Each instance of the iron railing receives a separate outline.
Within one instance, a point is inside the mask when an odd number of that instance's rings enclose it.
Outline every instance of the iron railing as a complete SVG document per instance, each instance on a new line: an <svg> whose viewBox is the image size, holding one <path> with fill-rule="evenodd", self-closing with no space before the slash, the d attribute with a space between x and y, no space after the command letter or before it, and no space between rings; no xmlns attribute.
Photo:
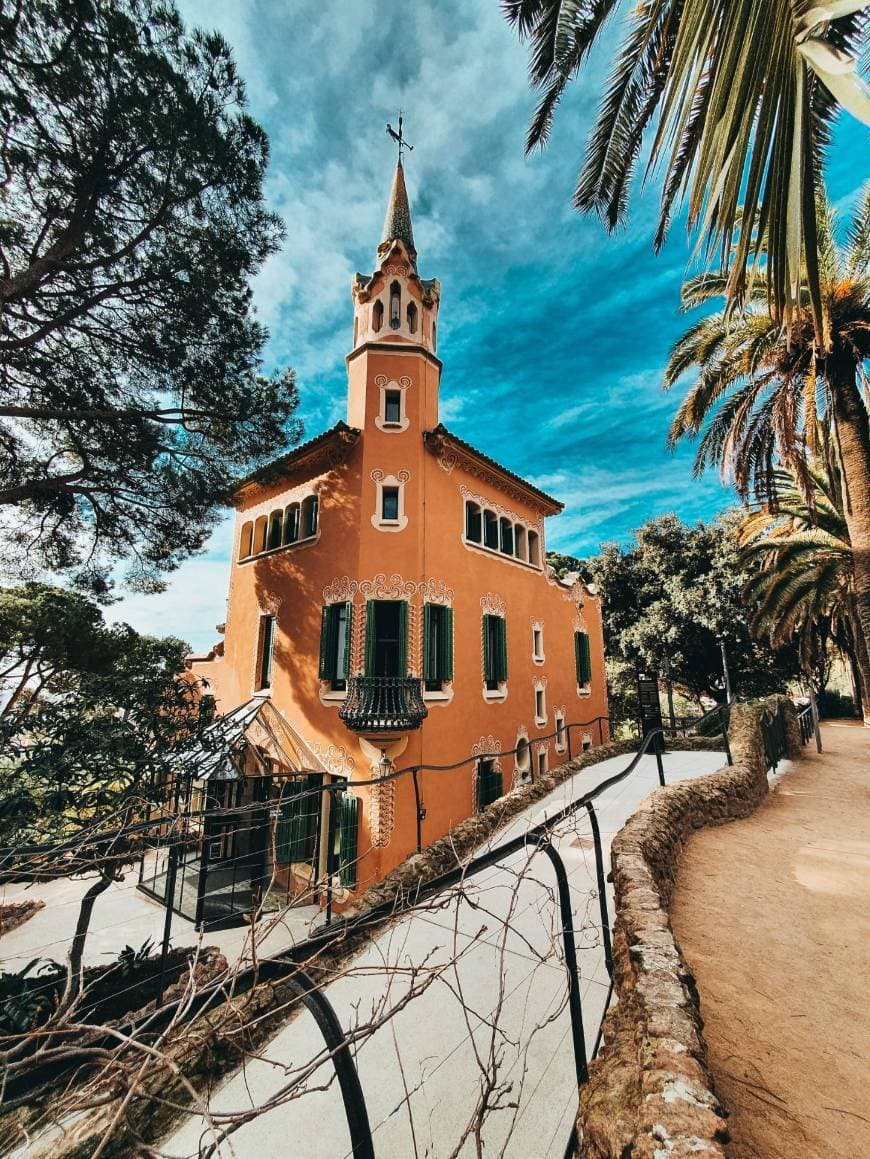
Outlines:
<svg viewBox="0 0 870 1159"><path fill-rule="evenodd" d="M419 728L428 712L423 700L421 679L412 677L353 676L349 678L347 684L347 696L339 711L339 716L349 729L356 732L382 732L407 731Z"/></svg>
<svg viewBox="0 0 870 1159"><path fill-rule="evenodd" d="M766 712L762 714L760 727L764 749L767 770L776 773L779 761L787 756L787 747L786 726L782 705L778 705L775 712Z"/></svg>
<svg viewBox="0 0 870 1159"><path fill-rule="evenodd" d="M801 743L805 745L813 739L815 731L815 724L813 714L812 705L808 704L798 709L798 722L800 730Z"/></svg>

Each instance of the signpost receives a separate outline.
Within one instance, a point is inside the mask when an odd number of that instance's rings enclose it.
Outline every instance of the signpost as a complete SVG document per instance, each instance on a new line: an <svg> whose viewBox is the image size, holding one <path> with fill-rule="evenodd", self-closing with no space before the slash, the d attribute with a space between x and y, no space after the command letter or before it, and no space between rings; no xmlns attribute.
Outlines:
<svg viewBox="0 0 870 1159"><path fill-rule="evenodd" d="M659 681L657 673L642 672L638 670L637 683L640 718L641 736L646 737L651 731L664 729L659 694ZM656 755L659 771L660 783L665 784L661 756L664 750L664 737L660 730L651 745L650 751Z"/></svg>

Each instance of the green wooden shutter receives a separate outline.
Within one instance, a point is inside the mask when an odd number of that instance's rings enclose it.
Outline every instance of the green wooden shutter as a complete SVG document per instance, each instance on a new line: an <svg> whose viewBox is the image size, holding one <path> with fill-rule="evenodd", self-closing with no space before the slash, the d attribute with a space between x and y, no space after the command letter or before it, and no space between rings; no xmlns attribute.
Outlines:
<svg viewBox="0 0 870 1159"><path fill-rule="evenodd" d="M489 622L491 617L485 613L482 618L483 647L484 667L484 681L491 681L495 679L492 670L492 654Z"/></svg>
<svg viewBox="0 0 870 1159"><path fill-rule="evenodd" d="M575 666L576 679L579 686L583 684L582 673L582 664L581 657L582 653L581 634L579 631L575 631L574 636Z"/></svg>
<svg viewBox="0 0 870 1159"><path fill-rule="evenodd" d="M403 678L407 676L408 664L408 616L409 610L407 601L399 601L399 670L398 675Z"/></svg>
<svg viewBox="0 0 870 1159"><path fill-rule="evenodd" d="M500 681L507 681L508 677L508 666L507 645L506 622L504 618L498 616L497 620L498 630L498 673L496 678Z"/></svg>
<svg viewBox="0 0 870 1159"><path fill-rule="evenodd" d="M374 676L376 634L375 621L375 601L369 600L366 606L365 662L365 676Z"/></svg>
<svg viewBox="0 0 870 1159"><path fill-rule="evenodd" d="M334 679L333 656L330 647L330 629L332 617L330 604L322 607L319 674L320 679L327 680Z"/></svg>
<svg viewBox="0 0 870 1159"><path fill-rule="evenodd" d="M339 827L340 831L339 871L341 884L347 889L355 889L357 884L358 835L360 798L342 792L340 799Z"/></svg>
<svg viewBox="0 0 870 1159"><path fill-rule="evenodd" d="M307 786L307 782L295 782L291 789L292 794L281 802L281 814L276 826L275 849L275 862L285 865L302 859L309 829L308 800L300 800L301 794Z"/></svg>
<svg viewBox="0 0 870 1159"><path fill-rule="evenodd" d="M425 603L423 610L423 681L434 681L436 677L433 670L436 663L436 657L432 655L431 642L431 626L433 609L431 604Z"/></svg>
<svg viewBox="0 0 870 1159"><path fill-rule="evenodd" d="M581 646L581 674L582 678L581 683L585 684L591 682L591 658L590 643L588 633L580 632Z"/></svg>
<svg viewBox="0 0 870 1159"><path fill-rule="evenodd" d="M439 661L439 678L446 681L453 680L453 608L443 606L442 610L441 655Z"/></svg>
<svg viewBox="0 0 870 1159"><path fill-rule="evenodd" d="M346 627L344 651L339 664L339 670L336 675L336 678L346 680L350 673L350 657L353 622L353 605L350 601L344 604L346 611Z"/></svg>

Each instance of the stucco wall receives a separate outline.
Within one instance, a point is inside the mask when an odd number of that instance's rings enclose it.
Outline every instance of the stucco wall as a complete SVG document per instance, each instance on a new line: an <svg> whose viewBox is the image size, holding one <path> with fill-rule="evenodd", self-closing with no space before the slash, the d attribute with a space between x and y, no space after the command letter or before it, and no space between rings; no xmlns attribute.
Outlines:
<svg viewBox="0 0 870 1159"><path fill-rule="evenodd" d="M696 987L671 931L668 912L682 844L692 830L746 816L757 807L769 791L759 722L765 708L777 708L778 699L733 708L730 735L734 764L708 776L654 790L613 840L612 852L616 915L613 934L615 1004L605 1020L603 1049L590 1068L590 1082L580 1090L579 1126L587 1159L680 1159L684 1156L723 1158L728 1137L725 1113L714 1091L707 1063ZM789 757L799 754L800 742L794 707L785 699Z"/></svg>

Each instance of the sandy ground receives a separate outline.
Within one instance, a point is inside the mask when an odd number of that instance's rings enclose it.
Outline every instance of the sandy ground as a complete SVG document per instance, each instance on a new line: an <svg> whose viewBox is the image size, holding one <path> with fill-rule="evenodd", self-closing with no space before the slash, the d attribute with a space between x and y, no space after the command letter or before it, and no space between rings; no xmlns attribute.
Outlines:
<svg viewBox="0 0 870 1159"><path fill-rule="evenodd" d="M821 1159L870 1157L870 730L842 721L823 726L823 755L813 749L778 782L772 794L752 817L694 835L684 853L672 906L672 927L698 983L711 1065L718 1091L730 1110L731 1159Z"/></svg>

